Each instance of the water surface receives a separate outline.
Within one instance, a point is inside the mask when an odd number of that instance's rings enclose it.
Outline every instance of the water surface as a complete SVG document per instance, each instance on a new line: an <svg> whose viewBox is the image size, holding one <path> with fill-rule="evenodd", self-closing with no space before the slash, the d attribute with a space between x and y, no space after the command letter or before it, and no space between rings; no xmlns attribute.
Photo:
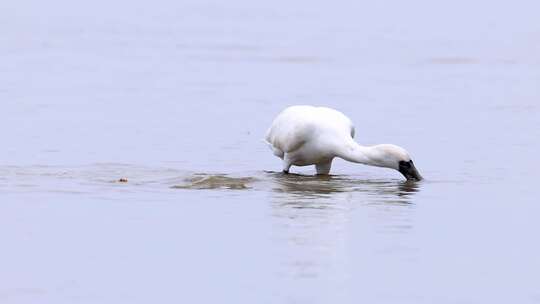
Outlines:
<svg viewBox="0 0 540 304"><path fill-rule="evenodd" d="M214 303L540 303L540 274L538 160L540 129L540 26L537 2L504 3L460 1L444 4L418 0L406 3L284 2L254 3L246 1L129 1L78 3L60 0L47 3L32 0L0 4L0 139L0 220L5 228L0 230L0 303L120 303L181 302ZM392 143L408 148L425 180L420 183L405 183L398 172L335 161L331 177L313 177L314 168L293 168L294 176L276 173L282 166L261 140L274 115L292 103L323 105L341 110L355 122L358 141L363 144Z"/></svg>

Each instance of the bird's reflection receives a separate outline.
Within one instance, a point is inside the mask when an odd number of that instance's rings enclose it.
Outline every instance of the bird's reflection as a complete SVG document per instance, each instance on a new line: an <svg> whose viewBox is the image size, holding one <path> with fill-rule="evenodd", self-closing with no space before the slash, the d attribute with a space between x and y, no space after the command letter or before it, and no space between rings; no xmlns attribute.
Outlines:
<svg viewBox="0 0 540 304"><path fill-rule="evenodd" d="M293 174L271 173L266 173L270 175L272 182L272 190L275 195L275 198L281 200L285 204L296 204L303 205L308 202L313 203L314 200L326 199L355 193L359 193L365 195L364 201L369 202L381 202L397 204L412 204L412 198L420 189L420 183L414 181L374 180L359 179L355 177L334 175L318 176L310 176Z"/></svg>
<svg viewBox="0 0 540 304"><path fill-rule="evenodd" d="M353 176L309 176L275 173L268 173L271 188L271 206L274 223L273 235L278 243L276 247L281 248L280 257L283 266L280 271L286 279L302 279L333 276L341 284L347 280L349 273L350 247L356 244L371 241L369 233L359 234L355 227L368 227L374 234L401 235L414 227L411 216L414 211L413 196L420 191L421 184L417 182L409 182L394 180L368 180Z"/></svg>

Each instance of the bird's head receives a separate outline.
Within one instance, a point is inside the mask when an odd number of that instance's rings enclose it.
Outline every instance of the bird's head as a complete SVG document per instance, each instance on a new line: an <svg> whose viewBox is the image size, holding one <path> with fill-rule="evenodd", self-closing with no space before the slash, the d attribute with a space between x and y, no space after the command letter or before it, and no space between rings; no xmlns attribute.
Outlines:
<svg viewBox="0 0 540 304"><path fill-rule="evenodd" d="M371 147L373 148L373 153L370 153L369 157L373 163L375 163L377 166L391 168L397 170L408 180L412 180L419 181L423 179L416 168L408 152L404 149L398 146L390 144L382 144Z"/></svg>

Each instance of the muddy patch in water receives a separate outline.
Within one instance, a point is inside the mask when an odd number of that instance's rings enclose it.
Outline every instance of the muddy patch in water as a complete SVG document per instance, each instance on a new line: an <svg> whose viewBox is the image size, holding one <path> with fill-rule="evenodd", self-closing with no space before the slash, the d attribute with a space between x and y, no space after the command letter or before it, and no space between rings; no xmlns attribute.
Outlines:
<svg viewBox="0 0 540 304"><path fill-rule="evenodd" d="M200 174L195 174L189 177L185 178L184 184L171 186L171 188L178 189L234 189L234 190L251 189L250 185L256 181L256 179L251 177L234 177L228 176L224 174L215 174L211 175L198 173Z"/></svg>

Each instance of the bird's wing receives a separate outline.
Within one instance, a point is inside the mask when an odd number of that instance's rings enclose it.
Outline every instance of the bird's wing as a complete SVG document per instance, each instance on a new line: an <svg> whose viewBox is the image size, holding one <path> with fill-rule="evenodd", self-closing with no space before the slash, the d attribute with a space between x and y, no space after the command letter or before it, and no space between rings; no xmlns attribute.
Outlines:
<svg viewBox="0 0 540 304"><path fill-rule="evenodd" d="M266 140L274 149L278 149L285 153L289 153L298 149L311 137L310 135L313 131L313 125L310 119L301 116L292 109L288 111L287 110L278 115L267 132L266 136Z"/></svg>
<svg viewBox="0 0 540 304"><path fill-rule="evenodd" d="M279 153L286 153L294 151L301 147L305 142L305 136L302 135L303 131L301 127L282 124L282 125L277 124L272 126L267 134L266 139L269 144L276 155L275 149L282 151Z"/></svg>
<svg viewBox="0 0 540 304"><path fill-rule="evenodd" d="M276 147L268 140L268 135L263 141L264 141L272 151L274 155L278 157L283 159L284 155L284 152L280 149Z"/></svg>

